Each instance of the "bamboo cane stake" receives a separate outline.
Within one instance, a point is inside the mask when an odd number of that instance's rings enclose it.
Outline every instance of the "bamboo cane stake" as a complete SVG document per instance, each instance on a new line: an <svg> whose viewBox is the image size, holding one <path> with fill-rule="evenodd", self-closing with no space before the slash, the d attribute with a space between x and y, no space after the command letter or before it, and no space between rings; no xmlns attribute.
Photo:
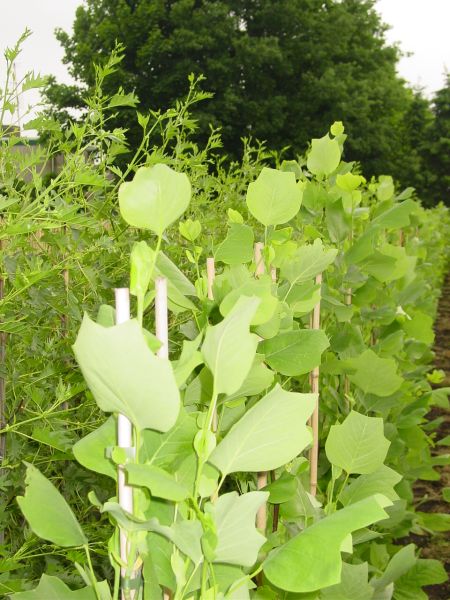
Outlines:
<svg viewBox="0 0 450 600"><path fill-rule="evenodd" d="M116 316L116 324L124 323L130 319L130 297L128 288L115 288L115 294ZM125 472L122 466L118 466L118 494L120 507L129 513L133 514L133 494L132 487L126 485L125 476ZM118 414L118 446L127 449L131 448L133 444L133 438L132 425L128 418L121 414ZM128 565L130 548L126 533L120 528L120 556L122 561ZM123 579L126 575L127 569L121 566L121 574ZM126 599L122 591L122 600ZM135 596L133 591L132 598Z"/></svg>
<svg viewBox="0 0 450 600"><path fill-rule="evenodd" d="M264 274L265 270L263 255L264 244L260 242L255 244L254 248L255 276L259 277ZM256 518L256 527L264 531L266 530L267 520L267 507L265 503L258 511ZM268 483L268 472L259 472L257 475L257 490L264 488Z"/></svg>
<svg viewBox="0 0 450 600"><path fill-rule="evenodd" d="M155 330L157 339L162 343L157 353L158 358L168 359L169 355L168 336L168 306L167 283L167 279L162 277L158 277L155 282ZM163 596L164 600L172 600L172 594L169 589L164 589Z"/></svg>
<svg viewBox="0 0 450 600"><path fill-rule="evenodd" d="M319 397L317 397L316 405L312 416L311 421L313 436L313 443L310 454L310 491L311 495L315 496L317 491L317 477L318 465L319 443ZM319 394L319 368L318 366L313 369L310 377L312 393ZM317 330L320 328L320 298L313 310L312 319L312 329ZM322 286L322 274L317 274L315 281L316 285Z"/></svg>

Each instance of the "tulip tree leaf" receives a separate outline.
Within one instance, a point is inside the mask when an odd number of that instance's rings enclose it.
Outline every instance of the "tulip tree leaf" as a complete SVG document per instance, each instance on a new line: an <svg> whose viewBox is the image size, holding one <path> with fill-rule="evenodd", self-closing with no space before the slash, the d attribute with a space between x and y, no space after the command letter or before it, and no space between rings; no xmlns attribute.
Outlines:
<svg viewBox="0 0 450 600"><path fill-rule="evenodd" d="M63 581L56 577L43 574L37 587L33 590L16 593L13 596L15 600L97 600L97 596L93 587L86 587L72 591ZM101 586L106 588L105 593L107 590L107 586Z"/></svg>
<svg viewBox="0 0 450 600"><path fill-rule="evenodd" d="M260 303L252 320L250 325L260 325L265 323L272 318L279 304L278 299L272 295L272 281L270 275L264 275L257 279L250 279L239 287L228 293L222 301L220 305L220 311L222 315L226 316L241 296L254 296L260 298Z"/></svg>
<svg viewBox="0 0 450 600"><path fill-rule="evenodd" d="M128 475L128 483L133 486L143 486L150 490L151 494L156 497L171 500L177 502L184 500L189 494L188 490L176 480L172 474L158 467L147 464L128 464L125 468Z"/></svg>
<svg viewBox="0 0 450 600"><path fill-rule="evenodd" d="M86 468L96 472L101 473L115 479L117 478L117 468L112 461L105 457L105 449L114 446L117 440L116 423L114 416L110 416L102 425L86 436L78 441L73 447L73 452L77 461Z"/></svg>
<svg viewBox="0 0 450 600"><path fill-rule="evenodd" d="M376 495L351 505L328 516L307 528L283 545L271 552L263 564L263 568L265 575L270 582L281 589L296 593L309 592L340 583L342 569L341 548L344 541L352 532L386 518L388 514L382 509L392 503L382 495Z"/></svg>
<svg viewBox="0 0 450 600"><path fill-rule="evenodd" d="M227 235L224 240L220 243L215 251L214 256L215 260L230 265L237 265L249 262L253 259L253 252L254 234L252 229L245 224L231 223Z"/></svg>
<svg viewBox="0 0 450 600"><path fill-rule="evenodd" d="M341 152L338 141L335 139L331 139L327 133L325 136L319 139L312 139L311 148L307 160L307 167L309 171L315 175L322 176L330 175L338 167L341 156Z"/></svg>
<svg viewBox="0 0 450 600"><path fill-rule="evenodd" d="M371 417L352 411L341 424L332 425L329 432L325 447L327 457L332 464L341 468L348 473L369 474L374 472L381 468L387 453L390 443L384 436L383 418Z"/></svg>
<svg viewBox="0 0 450 600"><path fill-rule="evenodd" d="M339 500L345 505L353 503L375 494L380 493L393 501L398 500L399 497L393 488L401 481L402 476L392 469L383 464L379 469L369 474L361 475L350 483L339 496Z"/></svg>
<svg viewBox="0 0 450 600"><path fill-rule="evenodd" d="M382 397L390 396L400 388L403 380L397 373L397 365L395 360L391 358L379 358L373 350L368 349L357 357L345 360L345 369L349 369L348 379L368 394L373 394Z"/></svg>
<svg viewBox="0 0 450 600"><path fill-rule="evenodd" d="M258 509L268 500L269 492L254 491L239 496L236 491L221 495L215 503L209 505L208 511L213 517L216 524L217 540L217 545L215 552L214 562L238 565L250 567L256 562L259 550L267 539L255 528L255 519Z"/></svg>
<svg viewBox="0 0 450 600"><path fill-rule="evenodd" d="M209 461L221 471L223 475L234 472L243 471L269 471L287 463L298 455L311 441L311 434L305 423L312 413L316 403L317 395L287 392L278 385L247 411L212 452Z"/></svg>
<svg viewBox="0 0 450 600"><path fill-rule="evenodd" d="M324 249L321 239L316 239L313 244L309 244L299 247L296 251L294 255L289 257L281 266L280 272L282 277L287 279L292 286L309 280L325 270L334 260L337 254L337 249Z"/></svg>
<svg viewBox="0 0 450 600"><path fill-rule="evenodd" d="M27 463L25 496L17 496L17 501L21 510L35 534L41 538L50 541L56 545L64 547L73 547L87 544L87 540L75 516L66 501L54 485L31 464Z"/></svg>
<svg viewBox="0 0 450 600"><path fill-rule="evenodd" d="M256 180L249 184L246 199L248 208L251 214L260 222L266 226L283 224L291 220L298 212L300 208L302 197L302 193L296 182L296 178L294 172L285 172L270 168L264 167Z"/></svg>
<svg viewBox="0 0 450 600"><path fill-rule="evenodd" d="M281 333L274 337L260 343L260 351L264 353L267 364L273 369L285 375L295 376L307 373L320 364L323 351L329 346L329 341L323 330L315 330L306 329L302 330L295 330Z"/></svg>
<svg viewBox="0 0 450 600"><path fill-rule="evenodd" d="M163 231L181 216L188 206L191 198L191 187L188 177L184 174L178 173L163 163L148 167L142 167L138 169L132 181L122 183L119 189L119 203L121 215L129 225L136 227L150 230L158 235L162 235Z"/></svg>
<svg viewBox="0 0 450 600"><path fill-rule="evenodd" d="M321 590L321 600L369 600L373 597L374 589L368 582L368 563L364 563L356 565L352 565L344 562L342 566L341 582L333 586Z"/></svg>
<svg viewBox="0 0 450 600"><path fill-rule="evenodd" d="M218 325L208 327L202 347L202 352L205 362L214 376L214 388L216 393L232 394L240 388L250 370L255 356L258 339L256 335L250 333L249 327L260 301L258 298L241 297L228 314Z"/></svg>
<svg viewBox="0 0 450 600"><path fill-rule="evenodd" d="M97 324L85 315L76 341L73 347L77 361L99 407L106 412L117 412L124 415L140 430L148 428L164 431L169 430L176 422L180 406L179 392L169 360L156 357L148 347L140 325L133 319L116 326L105 328Z"/></svg>

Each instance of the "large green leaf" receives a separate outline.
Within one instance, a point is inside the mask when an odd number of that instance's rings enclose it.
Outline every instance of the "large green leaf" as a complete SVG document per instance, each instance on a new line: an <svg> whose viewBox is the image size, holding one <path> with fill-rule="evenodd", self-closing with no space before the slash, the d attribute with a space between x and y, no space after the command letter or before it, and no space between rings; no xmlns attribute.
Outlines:
<svg viewBox="0 0 450 600"><path fill-rule="evenodd" d="M236 303L241 296L246 296L250 297L254 296L260 299L260 303L251 322L253 326L264 324L272 318L279 304L278 299L272 293L272 287L273 283L270 275L264 275L257 279L251 279L227 294L220 304L220 311L222 315L226 316Z"/></svg>
<svg viewBox="0 0 450 600"><path fill-rule="evenodd" d="M349 370L348 376L350 381L367 393L373 394L382 397L389 396L398 390L404 380L397 373L397 364L394 358L379 358L373 350L368 349L359 356L355 358L348 359L344 361L344 368Z"/></svg>
<svg viewBox="0 0 450 600"><path fill-rule="evenodd" d="M220 393L232 394L240 388L250 370L255 356L258 339L256 335L250 333L249 327L260 302L258 298L241 297L228 314L218 325L208 327L202 347L202 353L206 363L213 375L215 392Z"/></svg>
<svg viewBox="0 0 450 600"><path fill-rule="evenodd" d="M122 216L127 223L132 226L151 230L158 235L162 235L163 231L182 215L188 206L191 198L191 187L188 177L184 174L176 172L164 164L157 164L151 167L142 167L138 169L132 181L122 183L119 189L119 205Z"/></svg>
<svg viewBox="0 0 450 600"><path fill-rule="evenodd" d="M117 440L116 421L115 416L110 416L101 426L77 442L73 447L73 452L76 459L80 464L89 469L98 473L101 473L115 479L117 478L117 468L112 461L107 458L105 454L106 448L116 445Z"/></svg>
<svg viewBox="0 0 450 600"><path fill-rule="evenodd" d="M179 502L187 498L189 494L188 489L178 482L172 474L159 467L147 464L128 464L125 468L128 475L127 482L133 486L143 486L150 490L153 496Z"/></svg>
<svg viewBox="0 0 450 600"><path fill-rule="evenodd" d="M344 541L352 532L370 525L387 517L384 507L389 505L390 501L383 496L377 495L351 505L328 516L307 528L283 545L271 552L263 564L264 572L269 581L281 589L293 592L309 592L340 583L342 569L341 548Z"/></svg>
<svg viewBox="0 0 450 600"><path fill-rule="evenodd" d="M264 353L267 364L273 369L284 375L296 376L307 373L320 364L323 351L329 346L329 341L323 330L302 329L304 330L294 330L279 334L274 337L267 340L263 340L260 345L260 351Z"/></svg>
<svg viewBox="0 0 450 600"><path fill-rule="evenodd" d="M293 285L308 281L318 274L323 272L334 260L337 254L337 249L324 249L321 239L316 239L313 244L309 244L302 246L297 249L294 255L289 257L281 266L280 272L281 276L289 281Z"/></svg>
<svg viewBox="0 0 450 600"><path fill-rule="evenodd" d="M215 260L230 265L237 265L251 261L253 257L253 252L254 234L252 229L247 225L236 223L231 223L226 238L219 244L215 250L214 255Z"/></svg>
<svg viewBox="0 0 450 600"><path fill-rule="evenodd" d="M370 474L381 468L387 453L390 443L384 436L383 418L368 417L352 410L342 423L331 426L326 443L325 448L328 459L332 464L344 469L347 473Z"/></svg>
<svg viewBox="0 0 450 600"><path fill-rule="evenodd" d="M418 206L416 202L410 199L403 202L396 204L390 208L383 212L373 219L372 223L384 227L391 229L406 227L410 224L410 215L416 211L417 211Z"/></svg>
<svg viewBox="0 0 450 600"><path fill-rule="evenodd" d="M180 404L179 393L170 362L165 359L157 358L148 347L140 326L134 319L107 329L97 324L85 315L76 341L73 347L78 363L99 407L106 412L117 412L127 416L137 429L149 428L167 432L175 423L179 412Z"/></svg>
<svg viewBox="0 0 450 600"><path fill-rule="evenodd" d="M256 180L249 185L246 198L248 208L251 214L265 226L284 224L290 220L296 215L300 208L302 197L302 193L296 182L296 178L294 172L286 172L264 167Z"/></svg>
<svg viewBox="0 0 450 600"><path fill-rule="evenodd" d="M261 355L257 354L251 368L242 385L236 392L231 395L227 396L227 401L240 398L253 396L259 394L270 387L274 379L274 372L267 368L263 361L264 357Z"/></svg>
<svg viewBox="0 0 450 600"><path fill-rule="evenodd" d="M243 471L268 471L276 468L288 462L298 455L311 441L311 434L306 425L307 420L313 412L317 399L317 395L287 392L278 385L258 402L234 425L226 436L216 447L209 458L209 462L216 466L224 475L232 472Z"/></svg>
<svg viewBox="0 0 450 600"><path fill-rule="evenodd" d="M339 499L344 505L353 503L375 494L380 493L393 501L398 500L399 496L394 489L395 485L401 481L402 476L392 469L382 464L380 468L370 474L362 475L352 481L340 494Z"/></svg>
<svg viewBox="0 0 450 600"><path fill-rule="evenodd" d="M320 596L321 600L369 600L373 597L374 591L373 587L368 582L368 563L363 563L356 565L352 565L344 562L342 565L342 571L340 583L322 590Z"/></svg>
<svg viewBox="0 0 450 600"><path fill-rule="evenodd" d="M42 538L62 547L72 547L87 544L87 540L77 520L67 502L53 484L32 465L27 463L25 495L16 497L21 510L35 534Z"/></svg>
<svg viewBox="0 0 450 600"><path fill-rule="evenodd" d="M37 587L33 590L12 594L13 600L98 600L97 596L93 587L86 587L76 590L72 590L62 581L56 577L43 574ZM104 592L108 587L102 586ZM105 595L104 598L109 597Z"/></svg>
<svg viewBox="0 0 450 600"><path fill-rule="evenodd" d="M216 525L217 539L217 546L215 550L214 562L231 564L251 567L256 561L259 550L264 543L266 539L255 527L255 519L257 511L268 500L269 492L250 492L239 496L235 491L220 496L216 502L208 506L208 512L212 515Z"/></svg>
<svg viewBox="0 0 450 600"><path fill-rule="evenodd" d="M338 167L341 156L341 151L337 139L331 139L327 133L325 136L319 139L312 139L311 148L307 160L307 167L309 171L315 175L322 176L330 175Z"/></svg>

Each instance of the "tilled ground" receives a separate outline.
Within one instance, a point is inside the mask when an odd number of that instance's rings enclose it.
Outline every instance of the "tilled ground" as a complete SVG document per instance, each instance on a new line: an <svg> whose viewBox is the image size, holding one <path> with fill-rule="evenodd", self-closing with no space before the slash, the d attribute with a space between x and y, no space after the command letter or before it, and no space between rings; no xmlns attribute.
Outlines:
<svg viewBox="0 0 450 600"><path fill-rule="evenodd" d="M435 365L437 369L441 369L446 373L446 377L441 386L450 386L450 272L444 283L438 309L438 314L435 326L436 339L434 348L435 354ZM426 481L418 481L415 486L415 494L417 501L421 501L420 506L421 511L432 513L447 513L449 504L442 499L441 490L445 487L450 487L450 466L446 465L442 467L436 467L441 475L440 480L432 482ZM420 536L410 535L411 540L421 549L421 558L436 558L445 563L448 572L450 575L450 537L448 533ZM450 412L435 407L428 416L430 421L441 417L442 421L437 432L436 441L450 435ZM450 600L450 580L442 585L430 586L426 590L431 600ZM448 446L437 446L432 450L435 455L445 454L449 452Z"/></svg>

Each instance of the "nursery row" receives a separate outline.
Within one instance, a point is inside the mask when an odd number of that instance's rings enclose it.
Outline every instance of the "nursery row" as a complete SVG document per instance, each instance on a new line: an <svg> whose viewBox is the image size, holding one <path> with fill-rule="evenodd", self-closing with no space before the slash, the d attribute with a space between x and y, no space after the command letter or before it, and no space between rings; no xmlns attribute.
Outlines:
<svg viewBox="0 0 450 600"><path fill-rule="evenodd" d="M144 143L125 169L114 162L126 148L124 131L107 132L107 110L128 99L123 92L112 100L99 93L91 99L86 120L67 131L52 130L45 154L65 150L66 162L61 172L45 183L39 176L39 156L14 156L14 135L3 139L0 158L2 173L2 375L4 379L1 480L7 499L2 515L5 545L0 590L19 600L48 599L290 599L401 600L427 598L421 588L447 579L440 562L419 557L412 543L402 547L394 542L412 532L447 530L448 516L414 510L413 481L439 479L435 468L448 457L432 458L436 424L425 420L432 405L447 407L447 389L432 387L443 375L432 369L433 320L447 257L445 242L450 226L446 209L423 210L410 188L399 193L388 175L367 182L356 165L342 160L346 136L339 122L322 139L314 139L306 159L282 161L250 149L241 167L217 165L210 175L215 133L203 152L189 141L191 103L200 100L193 81L189 99L172 111L140 118ZM95 141L98 161L92 162L87 151ZM160 136L157 147L149 148L155 130ZM109 66L98 70L99 88Z"/></svg>

